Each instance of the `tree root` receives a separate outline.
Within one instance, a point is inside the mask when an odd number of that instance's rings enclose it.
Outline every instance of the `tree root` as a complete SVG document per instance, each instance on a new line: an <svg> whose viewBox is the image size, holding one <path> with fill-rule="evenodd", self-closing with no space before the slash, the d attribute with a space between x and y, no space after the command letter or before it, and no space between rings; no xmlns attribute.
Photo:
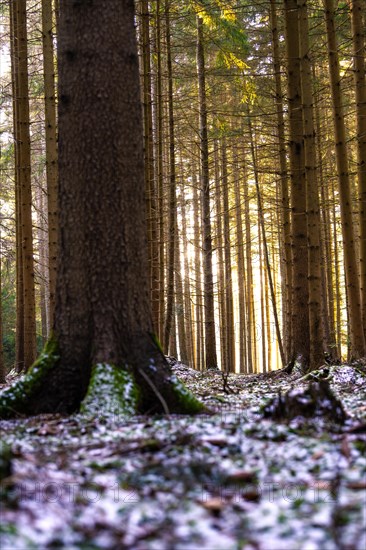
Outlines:
<svg viewBox="0 0 366 550"><path fill-rule="evenodd" d="M75 409L80 406L80 413L92 416L101 415L130 416L136 413L194 414L208 412L203 405L182 383L171 371L164 358L159 356L159 351L144 367L111 365L106 363L99 363L93 366L85 397L75 405ZM39 358L24 376L0 394L0 418L7 419L22 415L32 415L44 412L72 412L61 402L57 403L58 396L53 398L53 391L55 387L55 373L54 368L62 368L56 339L52 338L46 345ZM57 381L62 381L64 395L70 382L67 377L57 376ZM72 380L73 387L78 384L77 380Z"/></svg>
<svg viewBox="0 0 366 550"><path fill-rule="evenodd" d="M13 418L19 415L32 415L32 407L31 403L34 395L42 386L47 375L57 364L60 358L58 351L58 345L55 338L51 337L45 346L39 357L24 376L0 393L0 418L3 419Z"/></svg>

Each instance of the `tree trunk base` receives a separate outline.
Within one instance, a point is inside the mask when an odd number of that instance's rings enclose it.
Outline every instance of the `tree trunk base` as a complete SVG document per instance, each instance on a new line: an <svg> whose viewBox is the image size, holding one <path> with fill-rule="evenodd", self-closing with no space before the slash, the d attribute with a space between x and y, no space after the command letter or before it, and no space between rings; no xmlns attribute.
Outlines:
<svg viewBox="0 0 366 550"><path fill-rule="evenodd" d="M13 418L20 415L32 415L32 405L33 399L36 394L40 390L52 369L56 366L60 358L58 354L58 345L56 339L51 337L38 358L26 374L8 388L2 391L0 395L0 419L6 419Z"/></svg>
<svg viewBox="0 0 366 550"><path fill-rule="evenodd" d="M172 372L164 357L158 349L153 349L147 365L127 367L122 367L105 363L99 363L93 366L86 395L74 408L87 415L107 415L130 416L135 413L150 414L195 414L208 412L203 405L182 383ZM58 392L52 399L52 387L54 383L55 368L59 368L60 356L56 339L52 338L46 345L40 356L27 373L20 379L0 394L0 419L7 419L25 415L29 416L46 412L71 413L70 406L61 401ZM64 380L63 394L67 393L68 376Z"/></svg>

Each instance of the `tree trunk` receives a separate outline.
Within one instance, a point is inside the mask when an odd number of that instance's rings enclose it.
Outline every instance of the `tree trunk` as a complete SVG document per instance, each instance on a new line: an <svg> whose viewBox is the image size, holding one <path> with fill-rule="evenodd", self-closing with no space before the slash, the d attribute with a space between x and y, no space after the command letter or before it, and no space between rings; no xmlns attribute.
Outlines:
<svg viewBox="0 0 366 550"><path fill-rule="evenodd" d="M149 5L147 0L140 0L141 34L143 105L144 133L144 158L147 213L149 255L150 283L150 288L153 317L154 330L157 330L159 325L159 253L157 233L157 195L155 185L155 166L153 132L152 94L151 59L150 34L150 20Z"/></svg>
<svg viewBox="0 0 366 550"><path fill-rule="evenodd" d="M291 313L292 287L291 237L290 206L288 184L288 174L286 156L286 147L283 96L281 78L281 70L278 29L278 24L275 0L271 0L270 13L272 36L273 65L275 81L276 107L277 125L280 167L280 185L281 209L280 213L281 217L281 236L282 252L281 256L283 284L284 291L283 300L283 323L284 354L286 363L289 359L291 354L291 324L292 320Z"/></svg>
<svg viewBox="0 0 366 550"><path fill-rule="evenodd" d="M203 318L203 301L201 267L202 263L201 258L201 241L200 236L202 232L200 220L201 220L201 216L197 177L195 171L195 167L193 167L192 174L193 196L193 204L194 210L193 214L194 218L194 257L195 289L195 312L196 334L196 367L199 371L204 369L204 349Z"/></svg>
<svg viewBox="0 0 366 550"><path fill-rule="evenodd" d="M16 329L15 362L15 368L17 372L21 372L24 368L24 299L23 276L22 248L21 247L21 230L20 187L20 168L19 145L20 141L19 132L19 104L17 100L19 96L19 85L17 76L18 72L18 52L19 42L17 34L17 12L15 2L10 2L10 39L11 61L12 89L13 124L14 146L14 161L15 202L16 254Z"/></svg>
<svg viewBox="0 0 366 550"><path fill-rule="evenodd" d="M188 366L189 363L185 322L185 308L183 292L183 288L181 264L180 243L178 228L176 226L176 240L175 263L175 300L176 318L178 333L178 337L180 356L180 361Z"/></svg>
<svg viewBox="0 0 366 550"><path fill-rule="evenodd" d="M186 210L184 186L182 186L181 200L180 204L181 208L182 222L183 246L184 262L184 282L183 286L185 315L185 329L187 341L188 361L189 366L194 366L193 326L192 309L191 287L190 282L190 276L191 270L188 253L187 221L186 216Z"/></svg>
<svg viewBox="0 0 366 550"><path fill-rule="evenodd" d="M57 202L58 172L58 164L56 122L55 77L54 53L53 40L53 23L52 0L42 0L42 27L43 49L44 88L45 102L45 134L46 156L47 191L48 203L47 207L48 215L48 274L49 296L49 318L54 319L57 266L58 217Z"/></svg>
<svg viewBox="0 0 366 550"><path fill-rule="evenodd" d="M14 112L17 119L16 146L18 150L16 156L18 179L18 242L21 252L21 268L22 272L18 290L24 294L19 303L23 302L23 312L19 306L18 314L23 316L23 321L18 321L18 326L21 330L19 337L23 334L23 343L19 343L17 362L19 371L22 367L27 371L36 358L35 292L34 281L32 221L31 157L30 144L30 127L28 81L28 53L26 15L26 0L16 0L12 6L14 42L13 53L14 74L16 83L14 87L16 108ZM20 364L23 358L24 364Z"/></svg>
<svg viewBox="0 0 366 550"><path fill-rule="evenodd" d="M246 256L246 295L247 313L246 317L247 321L247 342L248 362L247 369L248 373L253 373L256 369L256 359L255 314L254 307L253 284L252 256L251 237L250 210L250 202L248 185L248 177L246 173L245 174L243 185L244 193L244 208L245 230Z"/></svg>
<svg viewBox="0 0 366 550"><path fill-rule="evenodd" d="M205 73L205 66L203 36L203 23L201 18L197 16L197 67L199 98L200 151L201 165L202 212L203 226L203 262L204 284L204 302L205 318L204 322L205 332L205 364L206 368L217 368L216 343L214 309L214 295L212 261L212 242L210 213L211 209L210 202L210 192L209 169L208 148L207 115Z"/></svg>
<svg viewBox="0 0 366 550"><path fill-rule="evenodd" d="M292 361L297 361L305 369L309 365L310 343L308 305L309 298L307 277L308 271L307 227L306 208L306 184L305 177L303 127L301 93L299 42L298 9L296 0L284 0L285 14L287 64L288 95L289 125L289 149L291 180L291 223L292 237L291 241L292 253L292 297L291 310L292 320L291 325Z"/></svg>
<svg viewBox="0 0 366 550"><path fill-rule="evenodd" d="M221 144L222 178L222 183L224 230L224 254L225 260L224 264L225 272L225 306L226 317L225 321L227 350L227 363L222 365L222 369L229 372L235 372L235 343L234 320L233 290L232 283L231 251L230 232L229 180L227 170L227 160L226 141L224 137Z"/></svg>
<svg viewBox="0 0 366 550"><path fill-rule="evenodd" d="M344 249L344 256L346 279L347 298L349 308L348 312L350 325L350 334L349 334L351 357L357 359L365 355L365 341L362 322L361 297L355 247L355 240L352 215L352 207L347 148L342 99L341 81L339 59L334 17L334 5L333 0L324 0L327 35L330 79L333 110L333 115L335 139L335 145L339 190L342 230Z"/></svg>
<svg viewBox="0 0 366 550"><path fill-rule="evenodd" d="M309 369L313 370L318 369L324 362L324 340L321 305L322 301L320 231L319 197L315 134L313 100L313 87L310 56L308 15L307 0L299 0L299 21L300 55L301 89L304 136L306 195L308 254L309 321L310 341Z"/></svg>
<svg viewBox="0 0 366 550"><path fill-rule="evenodd" d="M243 373L247 372L247 366L246 323L245 296L245 268L244 245L242 212L240 184L239 161L237 157L237 151L234 151L234 174L235 196L236 231L237 247L237 262L238 284L239 318L239 372Z"/></svg>
<svg viewBox="0 0 366 550"><path fill-rule="evenodd" d="M4 362L3 345L3 333L2 310L2 252L1 229L1 223L0 224L0 384L4 384L6 381L6 371ZM0 144L0 162L1 160L1 142ZM0 223L2 221L0 214Z"/></svg>
<svg viewBox="0 0 366 550"><path fill-rule="evenodd" d="M149 281L144 191L143 140L136 38L134 30L134 4L132 0L111 0L106 10L105 1L83 2L65 0L61 3L59 35L59 153L60 253L57 287L54 337L27 376L1 395L0 416L9 416L18 412L68 412L77 410L87 391L86 404L100 393L99 384L104 375L113 379L114 393L123 405L129 394L134 409L153 412L198 412L203 407L171 373L153 332L151 306L149 298ZM99 398L100 407L107 405L102 394Z"/></svg>
<svg viewBox="0 0 366 550"><path fill-rule="evenodd" d="M157 168L158 214L159 268L159 321L157 331L160 339L163 341L164 335L165 294L165 273L164 218L164 172L163 168L164 148L163 123L164 114L163 103L162 68L161 35L161 1L157 0L156 5L156 101L156 145Z"/></svg>
<svg viewBox="0 0 366 550"><path fill-rule="evenodd" d="M218 294L219 318L220 342L220 347L221 369L225 369L228 362L227 349L226 312L225 289L224 260L223 231L222 224L222 213L223 209L222 204L222 184L220 174L219 151L219 144L218 140L215 140L214 145L214 158L215 180L215 199L216 221L216 233L215 246L217 253L217 272Z"/></svg>
<svg viewBox="0 0 366 550"><path fill-rule="evenodd" d="M351 7L352 37L353 43L354 73L357 125L357 162L358 184L359 208L360 238L360 283L363 327L365 339L366 323L366 93L365 60L365 3L361 0L351 0Z"/></svg>
<svg viewBox="0 0 366 550"><path fill-rule="evenodd" d="M175 154L175 130L173 106L173 86L172 63L171 55L169 6L167 2L166 7L166 33L167 55L168 89L168 107L169 129L169 157L170 175L169 198L168 258L167 275L167 297L166 314L164 332L164 344L166 349L168 349L172 327L172 323L174 312L174 278L175 256L176 224L176 177Z"/></svg>

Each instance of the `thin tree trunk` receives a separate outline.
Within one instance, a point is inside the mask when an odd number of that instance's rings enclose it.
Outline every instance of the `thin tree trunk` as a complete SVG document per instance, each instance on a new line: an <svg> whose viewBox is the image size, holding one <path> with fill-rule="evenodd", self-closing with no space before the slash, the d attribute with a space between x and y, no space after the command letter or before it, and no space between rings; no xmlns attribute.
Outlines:
<svg viewBox="0 0 366 550"><path fill-rule="evenodd" d="M358 184L359 208L360 242L360 283L363 327L365 339L366 323L366 89L365 66L365 33L364 31L366 23L365 18L365 4L364 0L351 0L351 14L354 66L355 97L356 101L357 127L357 162Z"/></svg>
<svg viewBox="0 0 366 550"><path fill-rule="evenodd" d="M335 147L338 176L342 231L344 247L344 256L346 279L346 283L350 329L349 339L350 343L351 357L357 359L365 355L365 341L362 322L361 297L355 247L355 239L352 214L352 206L346 137L342 100L341 80L337 41L334 17L334 0L324 0L327 35L330 79L333 110L333 115L335 139Z"/></svg>
<svg viewBox="0 0 366 550"><path fill-rule="evenodd" d="M267 242L264 217L263 208L263 204L259 182L256 154L254 146L254 139L249 110L248 108L248 122L250 138L250 143L253 167L256 192L259 221L261 233L263 240L265 263L268 275L272 305L276 331L276 335L278 343L282 364L285 365L285 356L282 343L282 339L277 311L275 291L273 283L272 274L269 258L268 244ZM264 350L262 355L265 357ZM262 325L264 320L262 316Z"/></svg>
<svg viewBox="0 0 366 550"><path fill-rule="evenodd" d="M270 0L270 14L272 37L273 65L275 80L276 106L277 125L280 167L280 186L281 208L280 212L281 220L281 236L280 243L282 244L281 261L284 293L283 298L283 333L285 362L289 360L291 353L291 336L292 332L291 327L292 319L291 312L292 290L292 271L291 248L291 234L290 207L288 183L288 174L286 156L286 149L283 95L281 79L281 68L279 42L278 24L275 0Z"/></svg>
<svg viewBox="0 0 366 550"><path fill-rule="evenodd" d="M309 317L308 312L309 293L308 288L308 258L307 235L306 198L306 185L305 176L303 130L299 46L298 8L297 0L284 0L285 13L287 68L288 93L289 127L289 151L291 178L291 222L292 236L291 240L292 252L292 295L291 312L292 318L291 327L292 333L291 338L292 348L291 359L298 362L302 369L308 368L310 351Z"/></svg>
<svg viewBox="0 0 366 550"><path fill-rule="evenodd" d="M324 179L321 140L321 126L319 104L318 97L316 97L315 104L316 137L319 182L321 197L321 207L320 211L322 228L321 237L322 277L322 283L324 287L322 294L323 309L324 339L324 346L330 358L336 360L337 358L334 307L333 261L332 254L331 221L331 214L329 204L329 190ZM315 78L315 71L313 67L313 81Z"/></svg>
<svg viewBox="0 0 366 550"><path fill-rule="evenodd" d="M58 215L57 197L58 189L58 163L56 121L55 78L55 72L53 38L53 21L52 0L42 0L42 27L43 49L44 90L45 98L45 134L46 156L47 192L48 203L47 207L48 215L48 267L49 305L49 317L50 321L48 325L53 325L55 302L55 298L57 267Z"/></svg>
<svg viewBox="0 0 366 550"><path fill-rule="evenodd" d="M266 350L266 328L264 310L264 290L263 277L264 275L263 271L262 250L262 235L260 219L260 214L258 210L258 245L259 255L260 293L260 304L261 326L261 337L262 359L262 372L267 372L267 366L266 359L267 361Z"/></svg>
<svg viewBox="0 0 366 550"><path fill-rule="evenodd" d="M229 182L227 170L227 158L226 141L224 137L221 144L222 180L223 210L224 216L224 251L225 261L224 265L225 271L225 302L226 306L225 310L226 314L225 324L226 328L227 362L222 368L226 371L231 372L235 372L235 342L234 319L233 293L232 280L231 253L230 230Z"/></svg>
<svg viewBox="0 0 366 550"><path fill-rule="evenodd" d="M222 221L222 188L220 176L219 153L219 148L218 141L215 139L214 148L215 187L216 230L216 239L217 261L218 283L218 294L220 337L220 345L221 367L223 370L228 363L227 350L226 312L225 291L224 258L223 234Z"/></svg>
<svg viewBox="0 0 366 550"><path fill-rule="evenodd" d="M245 230L246 256L246 299L247 313L246 317L247 321L247 341L248 363L247 369L249 374L255 372L256 366L256 359L255 314L254 308L253 285L252 257L251 236L249 193L247 173L245 175L243 184L244 194L244 208Z"/></svg>
<svg viewBox="0 0 366 550"><path fill-rule="evenodd" d="M206 369L211 368L217 368L216 343L214 309L214 293L212 259L212 241L210 211L210 189L209 170L208 145L206 92L205 75L204 42L203 44L203 23L201 18L197 16L197 66L199 105L200 147L201 169L201 186L203 230L203 262L204 284L204 304L205 316L204 320L205 334L205 363Z"/></svg>
<svg viewBox="0 0 366 550"><path fill-rule="evenodd" d="M246 324L245 297L245 269L244 246L242 211L240 187L239 163L236 148L234 151L234 172L235 210L236 220L237 264L238 286L239 318L239 372L243 373L247 372L247 367Z"/></svg>
<svg viewBox="0 0 366 550"><path fill-rule="evenodd" d="M156 73L156 93L157 97L156 114L157 165L158 210L158 222L159 260L159 323L157 328L160 340L163 341L164 333L165 294L165 267L164 224L164 171L163 167L164 149L163 122L164 115L162 85L162 64L161 41L161 1L157 0L156 7L156 62L157 66Z"/></svg>
<svg viewBox="0 0 366 550"><path fill-rule="evenodd" d="M201 230L198 192L197 187L197 180L194 168L192 181L193 189L194 221L194 259L195 267L194 271L195 275L195 298L196 302L195 307L196 337L196 368L203 371L204 365L203 329L202 287L201 274L201 245L200 238Z"/></svg>
<svg viewBox="0 0 366 550"><path fill-rule="evenodd" d="M15 19L14 32L15 39L19 42L15 51L17 57L16 68L17 90L18 94L16 98L19 129L19 149L17 157L19 164L19 202L21 226L22 274L23 278L24 314L24 370L29 369L36 357L36 336L35 301L32 224L32 201L31 178L30 133L28 78L28 57L26 15L26 0L16 0L15 5L16 15Z"/></svg>
<svg viewBox="0 0 366 550"><path fill-rule="evenodd" d="M311 65L309 54L309 31L307 7L307 0L299 0L299 24L301 89L304 136L306 195L308 254L309 321L310 341L310 370L318 369L324 362L324 340L321 305L322 301L321 266L319 197L315 134L313 100L313 89Z"/></svg>
<svg viewBox="0 0 366 550"><path fill-rule="evenodd" d="M190 282L190 266L188 252L187 224L186 213L186 209L184 187L182 187L181 200L180 204L181 208L182 222L183 246L184 262L184 296L185 318L186 322L185 327L187 342L188 357L189 355L188 364L191 366L195 366L194 359L193 332L192 305Z"/></svg>
<svg viewBox="0 0 366 550"><path fill-rule="evenodd" d="M3 345L3 334L2 303L2 240L1 231L2 217L0 212L0 384L4 384L6 381L6 372L4 360ZM2 174L0 174L1 178L0 183L0 191L2 186ZM0 163L1 161L1 155L2 157L1 150L1 141L0 144Z"/></svg>
<svg viewBox="0 0 366 550"><path fill-rule="evenodd" d="M168 230L169 234L168 247L167 284L167 297L166 314L164 332L164 338L165 348L169 347L170 336L172 329L172 325L174 313L174 277L175 255L176 223L176 177L175 144L175 129L173 105L173 82L172 67L171 46L170 25L169 4L167 1L165 14L166 30L167 58L168 84L168 107L169 129L169 158L170 174L169 197L169 226Z"/></svg>
<svg viewBox="0 0 366 550"><path fill-rule="evenodd" d="M155 187L155 166L153 132L152 91L151 64L150 29L150 20L149 5L147 0L140 0L141 34L142 45L143 99L144 139L144 155L145 177L147 209L149 256L150 280L150 287L154 329L158 332L159 320L159 253L157 233L157 195Z"/></svg>
<svg viewBox="0 0 366 550"><path fill-rule="evenodd" d="M181 268L180 243L178 228L176 226L176 240L175 263L175 300L176 320L178 332L178 338L180 355L180 359L185 365L189 364L185 323L185 306L183 292L183 286Z"/></svg>
<svg viewBox="0 0 366 550"><path fill-rule="evenodd" d="M43 345L45 345L49 336L49 322L48 318L49 310L48 306L49 302L48 273L48 261L46 248L47 234L44 217L44 209L43 191L39 184L36 188L37 225L39 262L38 265L38 281L40 297L40 307L41 317L42 337Z"/></svg>
<svg viewBox="0 0 366 550"><path fill-rule="evenodd" d="M337 226L336 207L335 202L333 202L332 212L333 224L333 239L334 255L335 277L335 282L336 312L336 328L338 356L342 359L342 317L341 313L342 303L342 296L341 285L339 253L338 238ZM335 193L335 189L333 184L332 194L334 197Z"/></svg>
<svg viewBox="0 0 366 550"><path fill-rule="evenodd" d="M20 165L19 146L20 142L19 131L19 103L17 99L19 97L18 66L19 52L18 54L19 43L17 32L18 26L16 5L14 1L10 3L10 33L12 85L13 123L14 147L14 157L15 163L14 170L15 192L16 242L16 329L15 362L15 368L17 372L21 372L24 368L24 301L22 247L21 246L22 241L21 232L22 230L20 201Z"/></svg>

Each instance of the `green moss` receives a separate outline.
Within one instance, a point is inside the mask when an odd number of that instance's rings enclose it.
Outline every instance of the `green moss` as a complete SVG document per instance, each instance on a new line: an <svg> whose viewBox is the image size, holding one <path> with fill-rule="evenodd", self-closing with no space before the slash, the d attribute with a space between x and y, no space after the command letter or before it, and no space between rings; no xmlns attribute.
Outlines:
<svg viewBox="0 0 366 550"><path fill-rule="evenodd" d="M177 400L177 408L180 414L196 414L201 413L206 411L205 407L184 385L174 374L171 377L171 381L173 385L173 392Z"/></svg>
<svg viewBox="0 0 366 550"><path fill-rule="evenodd" d="M134 379L132 373L127 370L117 366L104 363L99 363L93 366L87 394L82 403L79 411L84 414L107 416L128 416L133 415L136 411L139 398L139 391Z"/></svg>
<svg viewBox="0 0 366 550"><path fill-rule="evenodd" d="M158 337L155 333L150 333L150 335L156 347L163 356L164 356L164 353L162 345Z"/></svg>
<svg viewBox="0 0 366 550"><path fill-rule="evenodd" d="M13 417L17 414L29 413L29 401L32 396L39 389L46 374L55 367L59 360L58 345L56 338L53 335L46 344L43 350L38 358L25 375L18 380L11 386L0 393L0 418L5 419Z"/></svg>

